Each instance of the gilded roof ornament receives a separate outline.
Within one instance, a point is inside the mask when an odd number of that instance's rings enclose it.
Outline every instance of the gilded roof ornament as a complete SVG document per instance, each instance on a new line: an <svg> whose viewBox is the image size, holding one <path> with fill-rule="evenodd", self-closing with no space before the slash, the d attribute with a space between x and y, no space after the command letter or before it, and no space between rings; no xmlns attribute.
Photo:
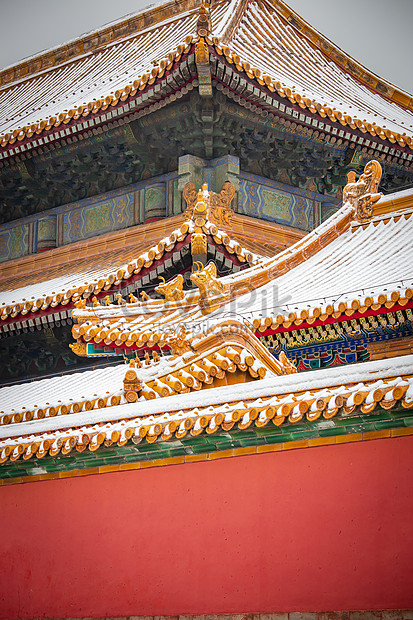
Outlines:
<svg viewBox="0 0 413 620"><path fill-rule="evenodd" d="M187 331L185 326L182 323L177 330L171 328L166 339L166 342L169 347L174 355L179 356L186 352L193 350L190 341L190 335Z"/></svg>
<svg viewBox="0 0 413 620"><path fill-rule="evenodd" d="M285 351L281 351L281 352L278 359L281 365L283 370L283 374L293 374L297 373L297 369L294 363L288 359L288 358L284 352Z"/></svg>
<svg viewBox="0 0 413 620"><path fill-rule="evenodd" d="M83 342L79 339L74 343L69 344L69 346L75 354L82 357L86 357L87 356L86 349L87 346L85 342Z"/></svg>
<svg viewBox="0 0 413 620"><path fill-rule="evenodd" d="M221 281L217 277L217 269L215 263L211 262L206 267L202 268L202 264L199 262L200 268L191 274L190 279L198 288L202 299L206 299L212 296L223 295L223 286Z"/></svg>
<svg viewBox="0 0 413 620"><path fill-rule="evenodd" d="M155 287L155 291L159 293L165 297L165 301L178 301L184 299L183 285L184 277L179 273L178 275L167 283L163 277L158 278L164 282Z"/></svg>
<svg viewBox="0 0 413 620"><path fill-rule="evenodd" d="M378 161L372 160L366 164L363 174L359 177L358 181L355 181L355 171L348 172L348 182L343 191L343 203L349 202L355 209L356 218L360 221L368 221L373 215L373 205L381 198L382 194L377 192L378 187L382 176L382 167Z"/></svg>
<svg viewBox="0 0 413 620"><path fill-rule="evenodd" d="M222 187L221 192L217 193L208 190L208 186L205 182L200 190L197 193L195 183L188 182L183 189L183 196L187 206L184 214L188 219L192 219L197 226L203 226L207 220L219 226L225 225L230 226L233 212L230 206L235 195L235 189L232 183L226 181Z"/></svg>
<svg viewBox="0 0 413 620"><path fill-rule="evenodd" d="M137 375L135 368L135 364L132 359L129 368L125 373L125 377L123 381L124 389L124 394L127 402L136 402L139 393L142 388L142 383L141 379Z"/></svg>
<svg viewBox="0 0 413 620"><path fill-rule="evenodd" d="M207 239L205 234L197 232L192 234L191 239L191 252L192 256L205 256L206 258L207 252Z"/></svg>
<svg viewBox="0 0 413 620"><path fill-rule="evenodd" d="M197 24L197 32L198 36L202 37L206 37L207 35L211 33L211 21L209 9L203 2L199 9Z"/></svg>

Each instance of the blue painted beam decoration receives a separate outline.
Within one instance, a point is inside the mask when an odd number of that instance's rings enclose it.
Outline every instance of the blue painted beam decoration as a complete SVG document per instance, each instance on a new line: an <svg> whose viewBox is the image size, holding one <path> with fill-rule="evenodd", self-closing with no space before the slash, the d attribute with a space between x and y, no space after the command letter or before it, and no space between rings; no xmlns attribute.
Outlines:
<svg viewBox="0 0 413 620"><path fill-rule="evenodd" d="M295 330L274 332L268 331L263 334L256 334L271 352L278 357L280 352L284 351L290 360L294 362L298 370L308 370L365 361L369 360L369 353L366 346L370 343L409 337L413 336L413 312L410 307L402 310L364 317Z"/></svg>

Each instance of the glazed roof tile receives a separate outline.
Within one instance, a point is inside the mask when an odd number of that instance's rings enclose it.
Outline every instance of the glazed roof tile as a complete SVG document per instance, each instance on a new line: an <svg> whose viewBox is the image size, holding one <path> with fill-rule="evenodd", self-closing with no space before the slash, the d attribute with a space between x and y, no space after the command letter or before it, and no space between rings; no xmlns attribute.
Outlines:
<svg viewBox="0 0 413 620"><path fill-rule="evenodd" d="M206 387L214 387L216 381L220 385L227 375L234 375L233 382L247 381L285 373L296 372L295 368L284 359L276 360L250 331L241 325L236 325L237 330L229 331L227 322L213 334L200 336L188 345L183 332L176 339L174 334L170 334L177 347L176 354L165 356L154 351L152 360L147 352L143 362L138 359L131 361L129 367L122 364L93 371L84 371L53 378L37 380L22 386L17 385L0 388L0 426L25 422L29 423L46 417L65 416L84 410L98 409L138 400L147 400L200 390ZM123 325L124 318L116 322L115 326Z"/></svg>
<svg viewBox="0 0 413 620"><path fill-rule="evenodd" d="M209 332L226 317L251 325L256 329L288 327L294 323L299 326L304 321L324 320L342 315L349 317L357 311L376 310L411 303L413 296L413 208L374 217L370 222L358 223L353 220L354 208L347 202L338 212L301 240L276 256L240 272L221 278L224 294L217 298L218 309L206 315L197 292L187 292L183 301L165 304L159 301L131 305L120 308L115 306L78 309L73 312L80 325L74 325L73 336L108 343L121 338L128 346L142 347L146 341L164 343L168 330L183 324L194 334ZM121 323L116 323L120 316L125 320Z"/></svg>
<svg viewBox="0 0 413 620"><path fill-rule="evenodd" d="M259 0L258 2L249 2L235 31L227 45L244 60L276 80L282 83L283 87L297 92L301 96L339 110L343 114L380 125L399 133L407 132L410 136L413 132L413 115L400 108L397 104L388 102L378 93L367 88L312 45L303 33L286 21L281 2L269 2Z"/></svg>
<svg viewBox="0 0 413 620"><path fill-rule="evenodd" d="M248 312L243 314L253 320L258 314L275 318L279 315L287 316L292 312L299 318L301 311L310 314L317 307L323 314L330 305L329 314L340 310L340 303L347 309L354 302L359 302L357 307L365 305L366 298L371 298L369 305L379 302L379 295L383 296L382 306L393 298L394 303L407 294L408 300L412 297L413 283L413 246L411 241L413 233L413 214L411 210L407 212L374 218L371 222L362 226L351 227L314 255L262 288L256 291L256 297L248 306ZM246 307L245 300L241 297L239 301L240 305ZM276 290L278 297L273 297ZM266 304L265 299L272 300Z"/></svg>
<svg viewBox="0 0 413 620"><path fill-rule="evenodd" d="M168 441L174 436L181 438L189 432L193 437L205 431L210 434L220 430L230 430L236 423L241 431L252 425L259 427L272 423L277 426L289 422L293 425L306 417L309 422L322 417L327 421L337 415L345 416L359 411L363 414L370 413L378 405L387 410L401 405L408 409L413 407L413 355L403 357L305 373L264 379L253 384L234 385L188 394L116 406L104 409L75 413L70 416L70 428L66 417L51 417L0 428L0 461L32 458L35 454L39 459L48 452L53 457L61 451L66 454L78 446L82 450L87 446L93 452L106 442L124 444L131 439L136 443L146 440L151 443L157 440Z"/></svg>
<svg viewBox="0 0 413 620"><path fill-rule="evenodd" d="M210 49L223 56L242 73L285 98L340 125L348 125L404 146L412 144L413 114L404 107L413 107L411 97L370 73L325 39L288 8L281 0L226 0L212 4L211 11L213 41L209 39ZM116 106L165 75L197 39L196 30L199 2L185 2L178 4L167 2L125 22L123 37L121 27L110 32L103 30L94 37L79 40L52 54L40 56L14 69L3 72L3 86L0 90L0 102L8 111L8 116L2 120L0 131L4 136L2 147L74 120Z"/></svg>

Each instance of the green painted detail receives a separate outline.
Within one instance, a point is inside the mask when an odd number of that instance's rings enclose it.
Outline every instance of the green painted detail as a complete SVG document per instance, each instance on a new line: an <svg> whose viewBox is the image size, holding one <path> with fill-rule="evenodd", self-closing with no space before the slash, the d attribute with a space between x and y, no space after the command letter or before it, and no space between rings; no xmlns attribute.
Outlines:
<svg viewBox="0 0 413 620"><path fill-rule="evenodd" d="M102 347L99 347L91 343L87 343L86 352L87 357L96 357L100 356L105 357L111 357L118 356L116 357L121 357L123 356L115 352L113 353L108 353L106 349Z"/></svg>
<svg viewBox="0 0 413 620"><path fill-rule="evenodd" d="M413 417L410 412L401 408L392 412L376 409L372 415L367 414L337 417L331 420L319 419L313 422L303 421L297 424L287 423L279 427L270 422L264 427L259 428L252 426L243 431L236 426L230 431L217 432L211 435L204 433L194 438L189 434L180 440L160 441L149 445L145 440L136 445L131 441L123 446L102 447L96 452L85 451L80 453L75 450L66 456L62 455L27 461L19 460L13 463L8 460L0 466L0 478L8 479L33 475L92 468L107 465L157 460L171 457L211 453L244 447L279 444L286 442L306 440L319 437L326 437L413 426Z"/></svg>
<svg viewBox="0 0 413 620"><path fill-rule="evenodd" d="M321 429L318 432L318 433L320 437L329 437L339 435L343 435L347 434L345 428L333 427L335 428L331 428Z"/></svg>
<svg viewBox="0 0 413 620"><path fill-rule="evenodd" d="M374 427L378 430L397 428L405 427L404 420L400 419L396 420L394 419L392 420L387 420L380 422L376 422Z"/></svg>

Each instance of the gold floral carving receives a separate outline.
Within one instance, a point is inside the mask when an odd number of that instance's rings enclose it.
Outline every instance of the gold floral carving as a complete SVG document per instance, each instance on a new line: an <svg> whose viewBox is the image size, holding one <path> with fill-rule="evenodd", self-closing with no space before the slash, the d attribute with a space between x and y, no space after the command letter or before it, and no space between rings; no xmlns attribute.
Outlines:
<svg viewBox="0 0 413 620"><path fill-rule="evenodd" d="M155 287L155 291L159 293L164 296L166 301L176 301L184 299L183 284L184 279L182 275L178 274L175 278L166 283L165 279L161 277L159 278L164 282Z"/></svg>
<svg viewBox="0 0 413 620"><path fill-rule="evenodd" d="M185 212L186 217L191 220L194 207L197 201L197 192L195 184L189 181L184 187L183 192L183 196L185 201L187 205Z"/></svg>
<svg viewBox="0 0 413 620"><path fill-rule="evenodd" d="M382 169L380 164L377 160L372 160L366 164L363 174L359 177L358 181L355 181L355 173L352 171L348 173L348 182L343 191L343 203L349 202L355 208L356 218L360 221L365 221L369 219L373 216L373 206L380 198L382 194L377 192L378 187L382 176Z"/></svg>
<svg viewBox="0 0 413 620"><path fill-rule="evenodd" d="M211 296L222 295L223 291L223 286L221 282L217 277L217 270L216 265L211 261L207 266L196 271L190 276L191 281L198 287L201 298L204 299L211 297ZM201 268L202 264L198 263Z"/></svg>
<svg viewBox="0 0 413 620"><path fill-rule="evenodd" d="M235 189L231 182L226 181L223 185L220 193L212 193L211 198L211 214L215 224L225 224L230 225L230 222L233 212L230 206L235 194Z"/></svg>
<svg viewBox="0 0 413 620"><path fill-rule="evenodd" d="M86 357L87 353L86 352L86 343L83 342L79 340L78 340L74 343L69 344L69 346L75 354L82 357Z"/></svg>
<svg viewBox="0 0 413 620"><path fill-rule="evenodd" d="M230 225L233 212L230 205L235 195L235 189L231 182L226 181L223 185L220 193L209 192L206 182L198 193L195 184L188 182L185 186L183 192L183 196L187 206L185 213L186 219L191 219L197 224L203 225L202 220L208 220L217 225Z"/></svg>
<svg viewBox="0 0 413 620"><path fill-rule="evenodd" d="M197 65L209 65L209 52L208 47L204 39L201 38L198 42L195 47L195 57Z"/></svg>

